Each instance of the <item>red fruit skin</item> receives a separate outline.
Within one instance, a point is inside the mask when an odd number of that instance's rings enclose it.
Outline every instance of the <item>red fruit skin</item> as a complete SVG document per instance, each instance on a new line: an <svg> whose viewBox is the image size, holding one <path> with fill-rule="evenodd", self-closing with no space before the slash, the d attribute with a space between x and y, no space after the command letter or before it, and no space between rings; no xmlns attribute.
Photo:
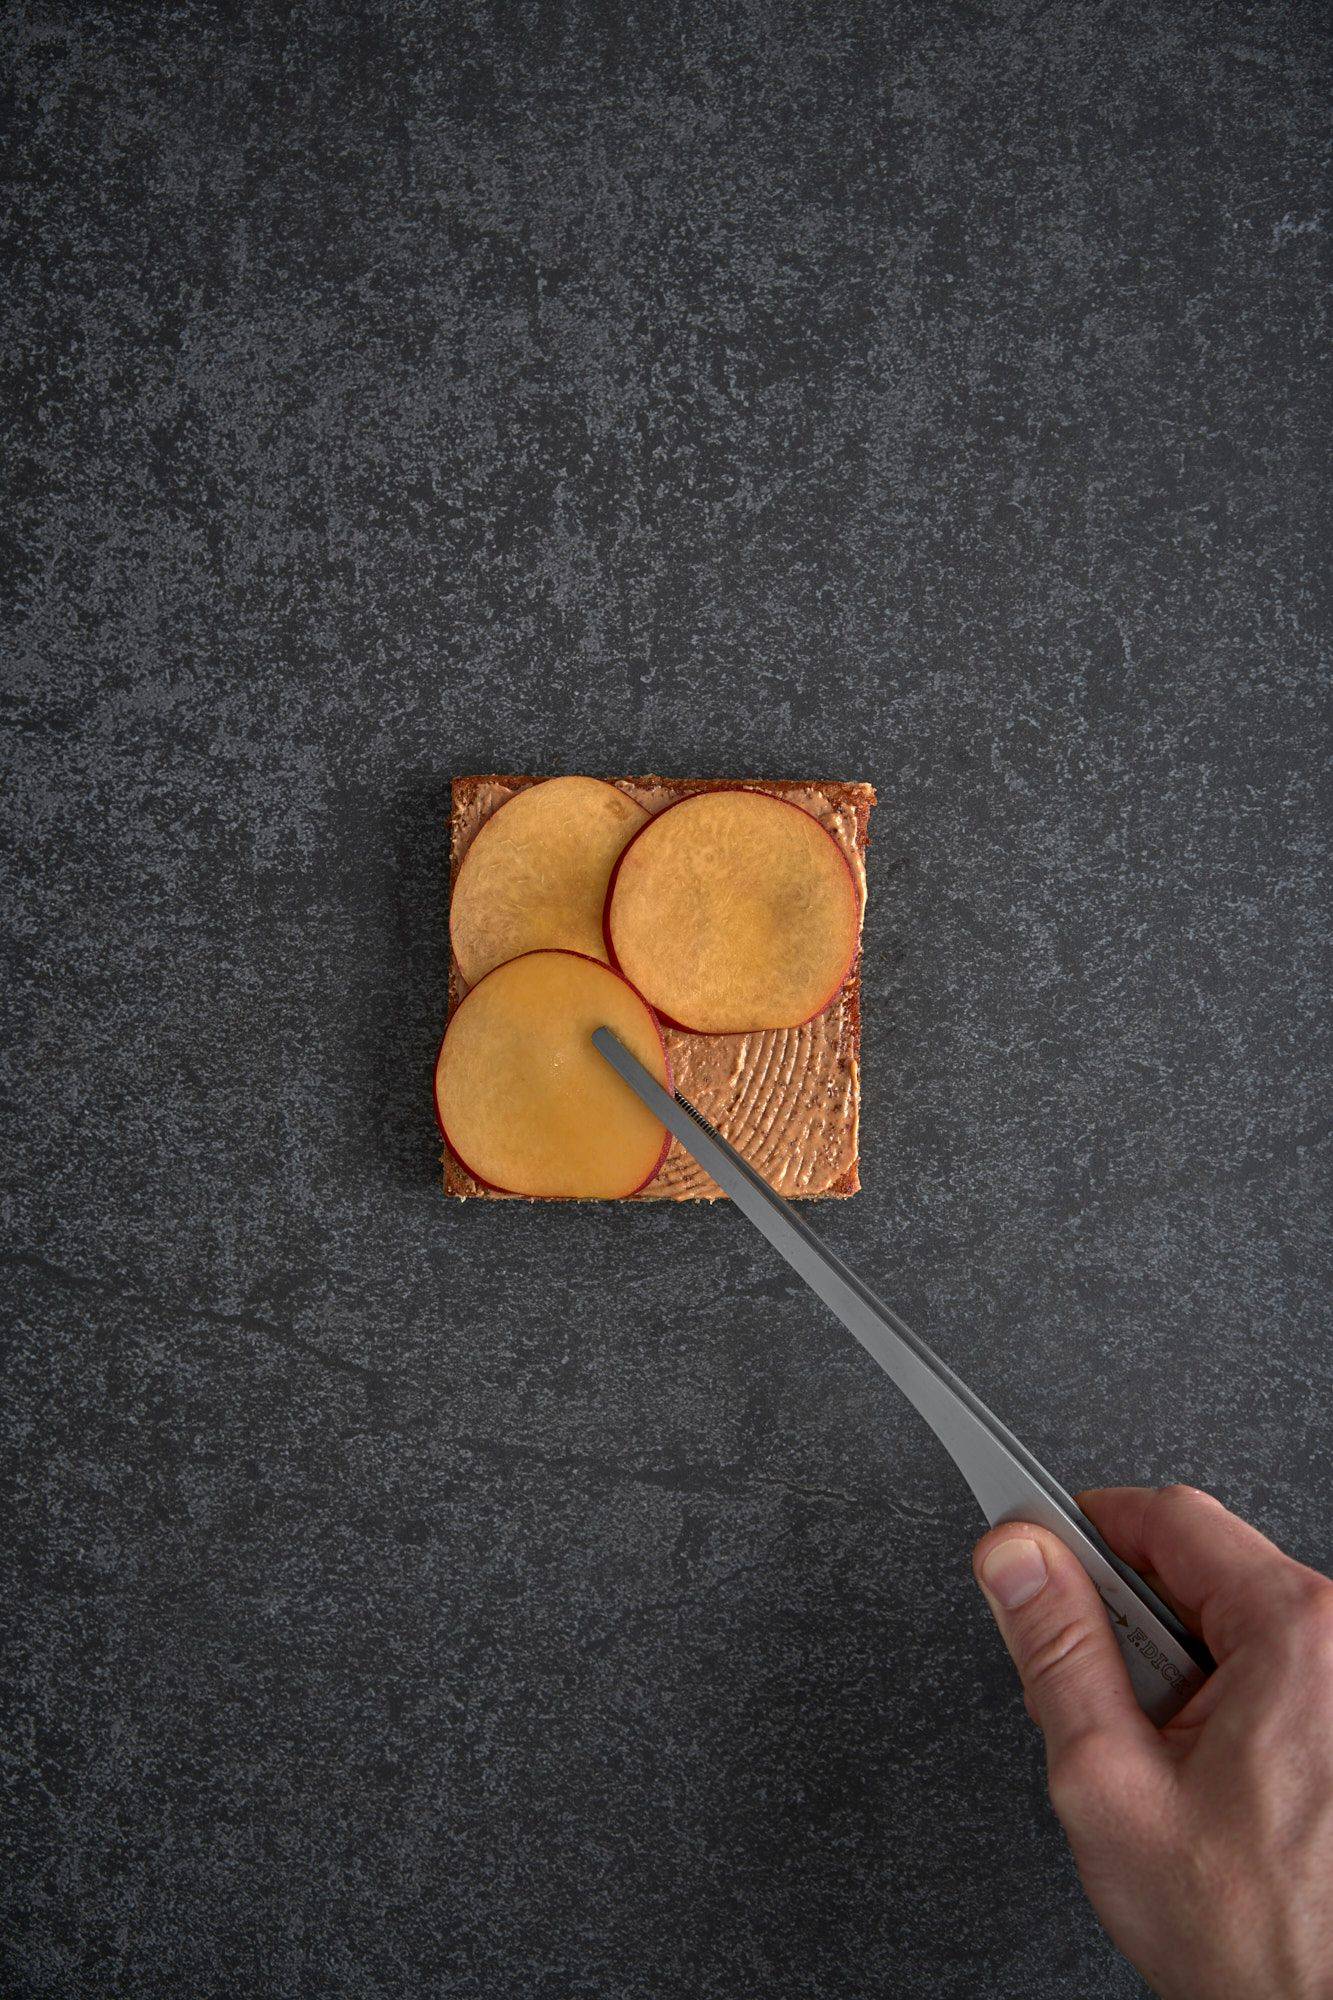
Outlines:
<svg viewBox="0 0 1333 2000"><path fill-rule="evenodd" d="M602 931L611 967L632 985L618 959L611 932L611 909L615 888L622 864L637 841L666 814L702 796L715 797L729 791L755 794L798 812L820 824L805 808L756 786L726 786L709 793L692 793L667 805L649 819L627 842L611 872L603 908ZM712 1038L728 1034L771 1031L696 1028L655 1007L640 994L658 1021L675 1030ZM859 928L850 958L836 984L824 1000L794 1027L804 1026L825 1012L840 991L856 962L860 946ZM848 875L858 912L860 908L860 895L854 874L841 846L820 826L837 852Z"/></svg>
<svg viewBox="0 0 1333 2000"><path fill-rule="evenodd" d="M432 1100L435 1119L444 1146L457 1165L480 1186L495 1193L523 1199L578 1200L588 1198L576 1196L524 1196L491 1181L479 1174L457 1149L446 1128L441 1107L438 1080L439 1067L450 1026L470 999L492 974L488 973L464 995L445 1029L435 1062ZM674 1096L674 1080L670 1057L657 1014L629 980L616 968L611 968L587 954L562 950L559 955L580 958L630 987L647 1011L657 1033L666 1075L665 1089ZM649 1186L660 1172L670 1151L671 1133L664 1130L663 1143L656 1162L644 1179L623 1194L604 1199L625 1199ZM516 959L504 962L511 965L523 957L545 955L550 947L516 955Z"/></svg>

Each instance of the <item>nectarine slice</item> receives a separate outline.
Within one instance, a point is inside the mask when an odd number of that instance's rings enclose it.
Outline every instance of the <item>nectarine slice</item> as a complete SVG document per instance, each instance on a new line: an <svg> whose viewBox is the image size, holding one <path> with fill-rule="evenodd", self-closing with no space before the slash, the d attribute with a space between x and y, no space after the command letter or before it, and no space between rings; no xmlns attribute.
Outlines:
<svg viewBox="0 0 1333 2000"><path fill-rule="evenodd" d="M835 839L803 808L758 790L726 789L692 795L658 813L626 847L616 866L608 892L604 930L610 958L669 1024L702 1033L774 1030L798 1025L823 1011L838 991L854 959L859 930L859 897L851 871Z"/></svg>
<svg viewBox="0 0 1333 2000"><path fill-rule="evenodd" d="M460 867L451 902L450 927L455 960L464 980L471 986L500 964L533 949L563 948L605 960L602 917L609 875L624 846L649 817L643 808L612 784L591 778L573 776L552 779L524 789L500 806L479 830Z"/></svg>
<svg viewBox="0 0 1333 2000"><path fill-rule="evenodd" d="M533 1197L619 1198L635 1192L653 1178L666 1156L670 1135L593 1047L593 1029L607 1025L662 1085L671 1089L670 1068L661 1034L649 1007L626 981L602 962L562 950L541 950L512 959L484 976L460 1003L447 1028L435 1070L436 1111L447 1146L472 1177L502 1191Z"/></svg>

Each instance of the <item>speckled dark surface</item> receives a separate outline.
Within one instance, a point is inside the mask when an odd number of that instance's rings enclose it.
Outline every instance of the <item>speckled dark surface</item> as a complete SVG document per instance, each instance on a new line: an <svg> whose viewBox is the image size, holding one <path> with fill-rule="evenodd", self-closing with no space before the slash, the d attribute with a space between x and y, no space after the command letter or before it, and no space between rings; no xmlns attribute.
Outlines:
<svg viewBox="0 0 1333 2000"><path fill-rule="evenodd" d="M426 1079L444 1004L447 778L460 769L636 770L867 777L880 787L866 966L865 1193L823 1224L1070 1483L1182 1475L1213 1487L1309 1561L1328 1562L1325 820L1319 806L1327 572L1321 567L1329 53L1315 6L662 7L654 10L214 7L18 6L0 28L13 95L5 412L7 1075L6 1600L6 1995L597 1996L597 2000L833 2000L878 1994L1131 1996L1142 1989L1089 1917L1044 1800L1039 1748L968 1572L973 1506L932 1440L730 1212L445 1206Z"/></svg>

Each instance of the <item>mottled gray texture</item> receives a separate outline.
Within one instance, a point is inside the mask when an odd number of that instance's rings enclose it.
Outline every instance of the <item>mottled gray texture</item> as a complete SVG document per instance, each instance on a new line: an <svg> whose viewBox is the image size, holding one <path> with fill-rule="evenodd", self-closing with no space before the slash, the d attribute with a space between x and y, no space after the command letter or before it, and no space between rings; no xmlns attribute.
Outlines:
<svg viewBox="0 0 1333 2000"><path fill-rule="evenodd" d="M920 1424L728 1212L449 1206L436 1191L427 1077L444 1006L447 778L472 768L865 777L880 787L866 961L864 1194L822 1225L1071 1483L1183 1475L1212 1486L1309 1560L1328 1562L1325 822L1319 809L1327 601L1322 555L1329 52L1316 6L1007 5L450 9L432 3L219 9L20 4L1 29L12 89L5 422L7 1028L6 1599L11 1618L2 1846L8 1994L794 2000L1140 1993L1088 1914L1044 1800L1040 1753L967 1570L973 1507Z"/></svg>

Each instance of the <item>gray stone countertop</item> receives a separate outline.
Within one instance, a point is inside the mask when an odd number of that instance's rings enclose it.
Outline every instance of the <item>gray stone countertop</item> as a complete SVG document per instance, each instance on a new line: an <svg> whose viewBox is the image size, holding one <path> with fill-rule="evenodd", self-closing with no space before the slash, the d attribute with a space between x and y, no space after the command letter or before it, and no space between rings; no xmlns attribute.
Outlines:
<svg viewBox="0 0 1333 2000"><path fill-rule="evenodd" d="M864 1194L822 1214L829 1236L1071 1485L1185 1478L1213 1489L1307 1561L1329 1563L1326 493L1329 41L1314 5L815 6L36 5L0 26L11 97L4 465L6 1191L4 1992L18 1996L737 2000L1140 1994L1088 1911L1045 1799L1040 1746L968 1570L973 1504L919 1421L728 1209L448 1207L437 1192L428 1078L445 1002L448 778L469 769L857 777L878 786L865 965Z"/></svg>

